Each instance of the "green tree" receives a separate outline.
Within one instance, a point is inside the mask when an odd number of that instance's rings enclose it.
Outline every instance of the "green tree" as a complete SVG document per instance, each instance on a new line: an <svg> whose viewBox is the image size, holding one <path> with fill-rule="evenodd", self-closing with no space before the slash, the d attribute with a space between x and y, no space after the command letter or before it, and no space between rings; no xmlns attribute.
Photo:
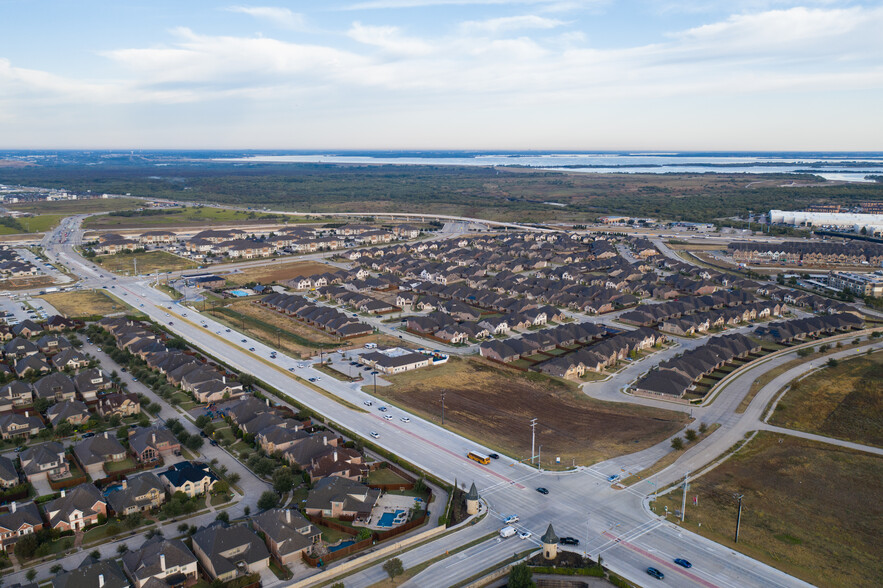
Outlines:
<svg viewBox="0 0 883 588"><path fill-rule="evenodd" d="M181 534L185 534L187 532L189 525L186 523L180 523L177 528L178 530Z"/></svg>
<svg viewBox="0 0 883 588"><path fill-rule="evenodd" d="M834 368L839 365L839 361L838 360L834 358L830 358L827 362L826 366L830 368Z"/></svg>
<svg viewBox="0 0 883 588"><path fill-rule="evenodd" d="M248 517L251 511L250 512L250 508L247 504L244 508L244 514L247 518Z"/></svg>
<svg viewBox="0 0 883 588"><path fill-rule="evenodd" d="M679 450L683 449L684 445L684 440L680 437L676 437L672 439L671 443L671 447L674 449L679 451Z"/></svg>
<svg viewBox="0 0 883 588"><path fill-rule="evenodd" d="M50 568L50 572L54 575L57 575L62 572L65 571L63 566L60 564L55 564Z"/></svg>
<svg viewBox="0 0 883 588"><path fill-rule="evenodd" d="M811 347L806 347L799 349L797 352L798 357L802 358L807 357L813 353L813 348Z"/></svg>
<svg viewBox="0 0 883 588"><path fill-rule="evenodd" d="M31 559L40 543L35 534L31 533L23 536L15 543L15 552L19 559Z"/></svg>
<svg viewBox="0 0 883 588"><path fill-rule="evenodd" d="M128 547L124 542L117 547L117 551L120 556L124 554L128 551Z"/></svg>
<svg viewBox="0 0 883 588"><path fill-rule="evenodd" d="M708 428L707 424L703 422L704 423L700 423L699 428L699 432L704 434L708 429Z"/></svg>
<svg viewBox="0 0 883 588"><path fill-rule="evenodd" d="M26 578L27 578L29 582L34 582L32 581L36 578L37 574L36 570L32 568L26 573Z"/></svg>
<svg viewBox="0 0 883 588"><path fill-rule="evenodd" d="M198 428L202 429L206 428L204 427L211 422L209 418L208 417L204 415L200 415L200 416L196 418L195 423Z"/></svg>
<svg viewBox="0 0 883 588"><path fill-rule="evenodd" d="M196 435L191 435L185 442L186 447L194 451L198 451L203 445L203 440L200 436Z"/></svg>
<svg viewBox="0 0 883 588"><path fill-rule="evenodd" d="M229 514L225 511L220 511L217 515L215 520L221 521L229 524L230 520Z"/></svg>
<svg viewBox="0 0 883 588"><path fill-rule="evenodd" d="M698 436L696 430L692 429L687 429L685 432L685 436L687 440L687 441L691 442L695 441Z"/></svg>
<svg viewBox="0 0 883 588"><path fill-rule="evenodd" d="M284 493L291 490L295 481L295 477L290 467L284 466L275 470L272 475L273 486L276 491L280 493Z"/></svg>
<svg viewBox="0 0 883 588"><path fill-rule="evenodd" d="M268 510L276 507L278 501L278 497L276 493L271 491L265 491L260 497L257 504L258 508L262 510Z"/></svg>
<svg viewBox="0 0 883 588"><path fill-rule="evenodd" d="M382 567L393 581L397 576L404 574L404 568L402 563L399 558L392 558L383 563Z"/></svg>
<svg viewBox="0 0 883 588"><path fill-rule="evenodd" d="M100 552L97 549L90 552L89 557L94 560L96 561L100 560L101 556Z"/></svg>
<svg viewBox="0 0 883 588"><path fill-rule="evenodd" d="M532 570L523 562L517 565L516 565L511 568L507 584L508 588L535 588L536 584L532 579Z"/></svg>

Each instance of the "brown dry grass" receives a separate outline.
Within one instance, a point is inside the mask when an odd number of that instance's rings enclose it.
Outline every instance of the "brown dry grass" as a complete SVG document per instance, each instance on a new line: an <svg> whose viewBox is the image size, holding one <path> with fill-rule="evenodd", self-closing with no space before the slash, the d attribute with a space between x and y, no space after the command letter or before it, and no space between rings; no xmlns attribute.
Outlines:
<svg viewBox="0 0 883 588"><path fill-rule="evenodd" d="M835 367L828 367L792 384L790 389L777 405L770 422L776 425L843 439L859 443L883 446L883 351L843 361Z"/></svg>
<svg viewBox="0 0 883 588"><path fill-rule="evenodd" d="M561 457L563 464L569 466L574 458L578 465L586 465L618 455L636 451L663 440L678 431L688 419L683 413L594 400L581 393L574 384L533 373L520 372L479 358L452 358L447 364L386 377L394 385L377 389L378 395L434 421L440 421L442 392L446 394L445 405L446 426L470 438L478 440L500 452L519 459L527 458L530 453L530 418L538 418L536 445L542 445L543 465L551 467L555 457Z"/></svg>
<svg viewBox="0 0 883 588"><path fill-rule="evenodd" d="M55 280L52 276L44 276L12 278L4 280L0 280L0 290L17 290L30 289L51 286L55 284Z"/></svg>
<svg viewBox="0 0 883 588"><path fill-rule="evenodd" d="M93 260L109 271L117 273L130 274L134 272L136 259L139 274L152 274L156 272L163 273L170 271L186 270L196 268L197 264L192 261L164 251L153 250L148 252L133 254L119 254L98 256Z"/></svg>
<svg viewBox="0 0 883 588"><path fill-rule="evenodd" d="M266 265L244 268L238 273L233 273L225 276L233 285L240 285L250 282L257 282L263 284L280 283L298 276L309 276L338 270L335 267L316 262L308 261L287 262L287 263L272 262L268 260Z"/></svg>
<svg viewBox="0 0 883 588"><path fill-rule="evenodd" d="M47 294L39 297L50 304L66 317L105 316L111 314L123 312L130 309L127 305L109 295L101 290L84 291L78 291Z"/></svg>
<svg viewBox="0 0 883 588"><path fill-rule="evenodd" d="M818 586L877 586L883 578L883 556L879 536L883 513L879 498L879 487L883 474L883 461L877 456L798 438L761 432L756 438L727 461L690 484L686 514L686 528ZM744 494L739 544L733 543L737 505L733 497L734 491ZM659 499L655 507L660 513L664 504L672 512L681 506L681 493L676 491ZM692 504L693 495L698 496L698 506Z"/></svg>

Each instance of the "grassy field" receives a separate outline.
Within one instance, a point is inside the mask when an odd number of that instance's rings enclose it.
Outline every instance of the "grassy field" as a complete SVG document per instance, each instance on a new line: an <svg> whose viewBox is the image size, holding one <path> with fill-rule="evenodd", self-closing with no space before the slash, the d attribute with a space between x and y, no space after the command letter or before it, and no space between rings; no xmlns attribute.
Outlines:
<svg viewBox="0 0 883 588"><path fill-rule="evenodd" d="M371 471L368 476L367 483L372 484L392 484L407 483L408 481L393 471L386 468L382 468Z"/></svg>
<svg viewBox="0 0 883 588"><path fill-rule="evenodd" d="M841 362L835 367L827 367L801 380L792 382L790 389L777 405L770 422L776 425L843 439L864 444L883 446L883 351Z"/></svg>
<svg viewBox="0 0 883 588"><path fill-rule="evenodd" d="M880 505L879 487L883 474L883 461L880 457L793 437L762 432L744 448L718 467L690 484L685 525L691 530L818 586L875 586L883 579L883 558L879 538L883 509ZM660 513L664 504L672 512L681 506L681 493L676 491L659 499L655 510ZM733 496L736 491L744 495L739 544L733 544L737 506ZM698 505L692 505L693 496L698 496Z"/></svg>
<svg viewBox="0 0 883 588"><path fill-rule="evenodd" d="M470 438L479 440L498 451L519 459L529 457L531 440L528 424L531 418L537 417L536 443L543 446L543 466L552 467L555 457L561 457L562 463L569 466L574 458L578 465L586 465L615 456L636 451L663 440L678 431L689 419L682 413L594 400L581 393L574 384L531 373L521 372L477 358L453 358L446 364L387 377L393 386L377 387L377 395L440 423L442 393L446 393L445 404L446 426Z"/></svg>
<svg viewBox="0 0 883 588"><path fill-rule="evenodd" d="M30 202L10 204L6 207L13 210L39 215L44 214L59 214L65 216L76 214L104 212L136 209L144 205L142 200L131 198L113 198L103 199L97 198L82 200L69 200L49 202Z"/></svg>
<svg viewBox="0 0 883 588"><path fill-rule="evenodd" d="M112 229L116 230L146 227L154 228L161 227L192 226L225 224L230 225L278 223L319 222L315 219L296 218L285 215L279 215L212 207L191 206L179 208L115 213L88 218L84 223L84 228L93 229Z"/></svg>
<svg viewBox="0 0 883 588"><path fill-rule="evenodd" d="M12 278L4 280L0 280L0 290L18 290L40 288L55 285L55 279L50 276L43 275L43 276Z"/></svg>
<svg viewBox="0 0 883 588"><path fill-rule="evenodd" d="M129 309L127 305L102 290L84 290L47 294L39 297L57 309L60 313L66 317L105 316L111 314L123 312Z"/></svg>
<svg viewBox="0 0 883 588"><path fill-rule="evenodd" d="M231 285L240 286L249 282L256 282L261 284L280 283L298 276L309 276L338 270L335 267L311 261L301 261L282 263L281 262L268 262L259 266L244 268L236 273L232 273L225 276Z"/></svg>
<svg viewBox="0 0 883 588"><path fill-rule="evenodd" d="M58 225L61 220L67 216L63 214L42 214L32 217L24 217L17 219L13 226L0 225L0 235L6 235L28 233L38 233L47 231Z"/></svg>
<svg viewBox="0 0 883 588"><path fill-rule="evenodd" d="M94 257L94 261L109 271L117 273L133 273L136 258L139 274L151 274L155 272L163 273L169 271L187 270L198 267L196 263L164 251L151 251L142 253L106 255Z"/></svg>

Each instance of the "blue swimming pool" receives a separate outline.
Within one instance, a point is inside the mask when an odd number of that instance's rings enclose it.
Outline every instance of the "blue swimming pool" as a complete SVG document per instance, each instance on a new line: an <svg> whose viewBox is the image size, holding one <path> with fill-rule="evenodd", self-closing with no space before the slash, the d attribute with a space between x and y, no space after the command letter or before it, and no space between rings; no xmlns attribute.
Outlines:
<svg viewBox="0 0 883 588"><path fill-rule="evenodd" d="M397 510L394 512L389 512L382 514L380 519L377 524L378 527L391 527L394 520L401 514L407 512L403 510Z"/></svg>
<svg viewBox="0 0 883 588"><path fill-rule="evenodd" d="M237 297L244 297L249 295L249 293L245 291L241 290L233 290L229 293Z"/></svg>
<svg viewBox="0 0 883 588"><path fill-rule="evenodd" d="M342 549L351 545L356 542L353 540L346 540L348 541L343 541L339 544L335 546L331 546L327 547L328 552L333 552Z"/></svg>

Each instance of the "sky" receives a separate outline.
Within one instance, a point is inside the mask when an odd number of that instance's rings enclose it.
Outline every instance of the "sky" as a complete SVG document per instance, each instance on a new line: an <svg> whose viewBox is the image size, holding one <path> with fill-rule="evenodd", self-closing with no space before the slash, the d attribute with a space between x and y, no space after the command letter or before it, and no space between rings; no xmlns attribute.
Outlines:
<svg viewBox="0 0 883 588"><path fill-rule="evenodd" d="M0 149L316 149L649 150L883 150L883 1L785 0L335 0L242 3L201 0L0 0Z"/></svg>

